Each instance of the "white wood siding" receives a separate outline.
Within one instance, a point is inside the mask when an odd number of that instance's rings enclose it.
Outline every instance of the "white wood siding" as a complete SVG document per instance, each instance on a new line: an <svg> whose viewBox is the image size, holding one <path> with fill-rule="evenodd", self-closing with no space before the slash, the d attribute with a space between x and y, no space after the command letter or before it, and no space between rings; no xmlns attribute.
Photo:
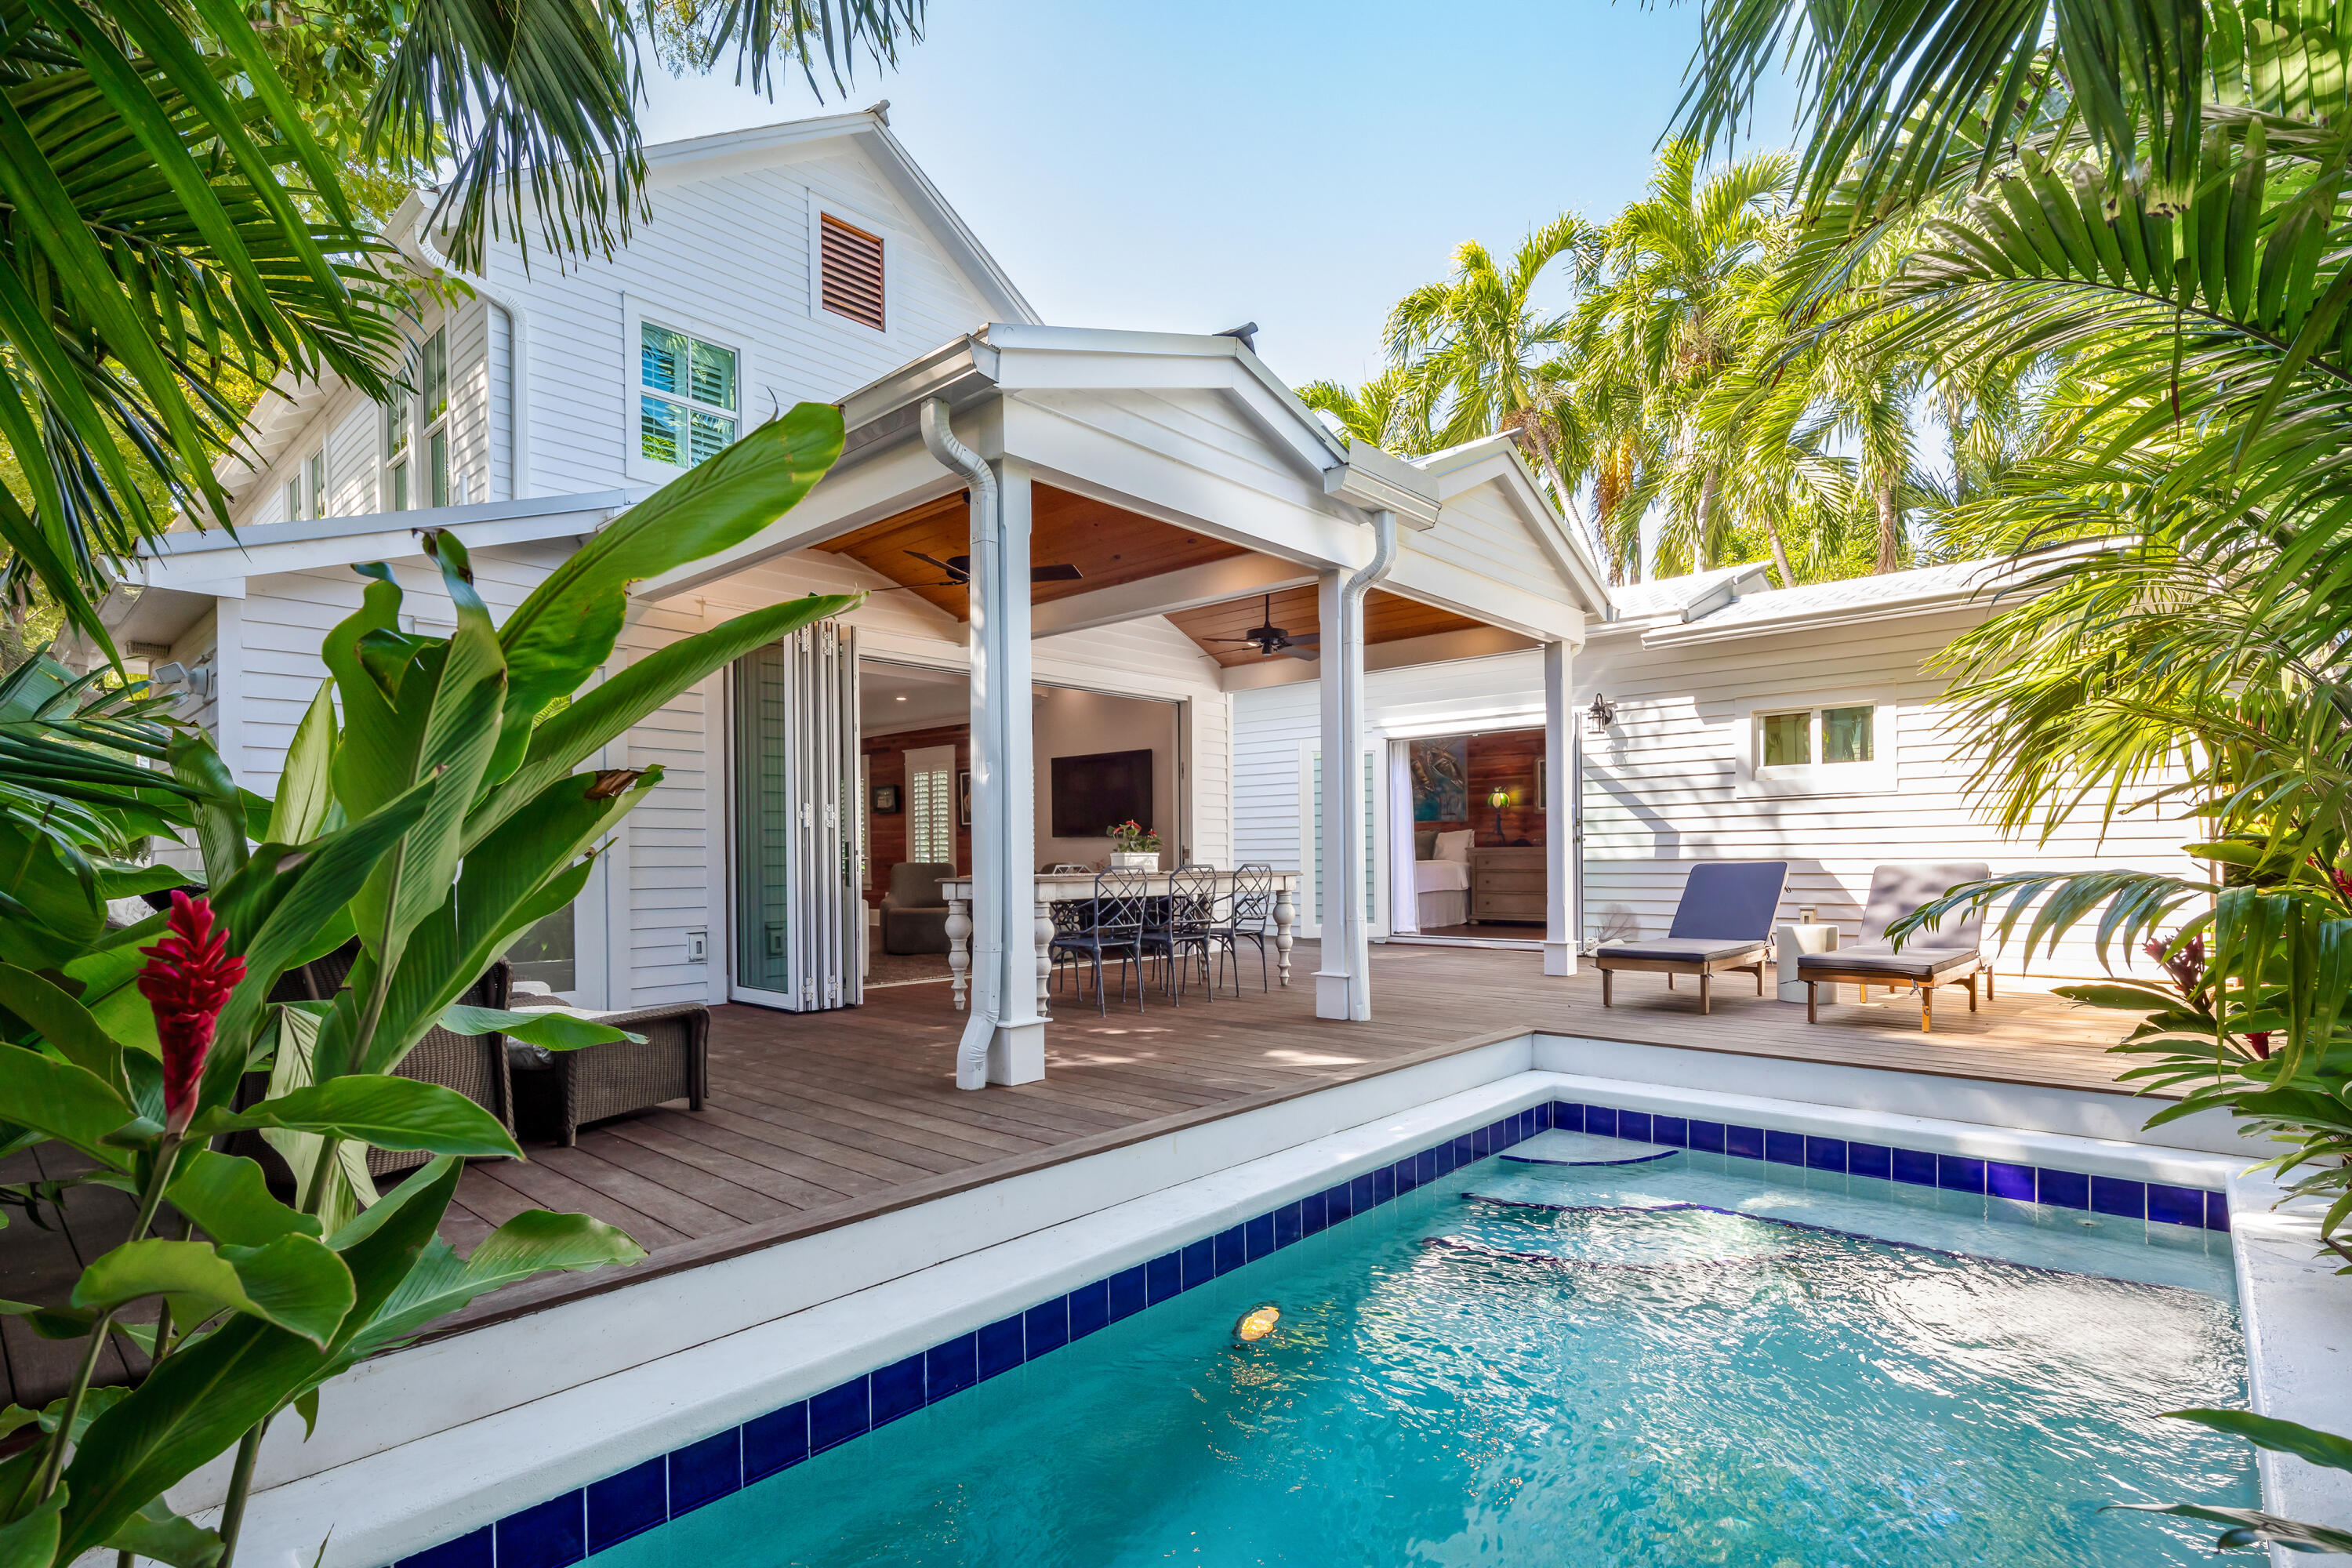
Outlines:
<svg viewBox="0 0 2352 1568"><path fill-rule="evenodd" d="M511 245L491 246L487 275L496 289L523 306L527 317L530 494L571 495L631 483L625 460L636 386L635 347L624 341L627 310L727 342L742 353L741 416L750 424L802 400L832 401L927 350L986 322L987 307L860 153L835 142L816 149L779 151L772 165L660 184L650 194L655 215L614 258L585 259L562 271L537 254L529 271ZM808 305L811 195L887 228L891 312L884 333Z"/></svg>

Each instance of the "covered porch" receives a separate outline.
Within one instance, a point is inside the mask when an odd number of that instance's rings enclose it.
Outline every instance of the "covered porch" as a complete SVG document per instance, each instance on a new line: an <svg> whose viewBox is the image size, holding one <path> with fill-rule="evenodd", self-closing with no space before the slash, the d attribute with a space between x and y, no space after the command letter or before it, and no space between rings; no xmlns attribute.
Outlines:
<svg viewBox="0 0 2352 1568"><path fill-rule="evenodd" d="M951 619L969 677L957 807L970 824L956 867L971 902L955 912L959 973L969 951L970 1007L935 1021L957 1034L956 1080L963 1088L1033 1083L1047 1072L1051 914L1037 880L1041 866L1068 859L1042 827L1038 695L1109 640L1151 630L1224 684L1181 705L1162 870L1194 864L1231 872L1236 857L1228 721L1213 709L1253 666L1312 664L1325 756L1354 755L1363 742L1366 649L1389 664L1540 647L1546 673L1545 739L1555 821L1568 817L1570 667L1590 614L1606 605L1599 578L1505 438L1409 463L1336 437L1235 339L995 326L936 352L844 400L848 434L842 461L795 510L743 545L637 588L649 619L709 595L732 599L763 579L789 584L825 559L886 600ZM1370 931L1366 778L1356 768L1325 768L1312 812L1323 825L1307 924L1322 935L1297 985L1317 1018L1364 1024L1374 1016ZM1551 844L1543 971L1573 974L1572 862L1565 833ZM860 663L894 658L892 635L865 610L848 617ZM836 846L811 845L798 858L822 874L839 858ZM712 931L713 957L738 952L741 932ZM835 899L815 912L832 921L863 915ZM829 949L845 955L863 944L844 931ZM824 978L801 994L834 994Z"/></svg>

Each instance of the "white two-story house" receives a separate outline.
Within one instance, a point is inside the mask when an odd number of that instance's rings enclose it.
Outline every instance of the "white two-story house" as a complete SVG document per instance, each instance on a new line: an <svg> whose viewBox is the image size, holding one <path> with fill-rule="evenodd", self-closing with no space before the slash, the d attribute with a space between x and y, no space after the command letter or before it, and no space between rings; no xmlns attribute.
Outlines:
<svg viewBox="0 0 2352 1568"><path fill-rule="evenodd" d="M277 386L257 408L252 460L226 470L237 530L172 534L106 612L129 652L188 669L201 715L241 783L266 793L324 675L321 636L360 602L355 562L391 562L418 629L440 630L449 612L415 531L456 529L498 615L617 512L796 401L841 403L849 443L834 473L776 526L727 554L639 586L616 662L782 596L863 590L873 595L801 663L787 648L706 681L609 749L606 765L664 768L662 785L617 835L583 898L517 949L519 973L590 1005L733 999L813 1009L857 1001L866 914L902 860L988 874L973 910L974 1013L1004 1041L1035 1039L1029 882L1037 866L1100 860L1108 826L1071 818L1050 780L1121 757L1173 865L1234 863L1233 691L1305 652L1334 673L1333 734L1369 644L1389 663L1496 647L1552 648L1557 700L1601 585L1507 440L1411 463L1345 444L1266 370L1243 334L1136 333L1047 328L874 110L729 133L649 149L651 216L614 257L558 260L494 242L478 277L452 269L412 197L389 234L418 271L462 285L415 324L409 393L382 405L335 382ZM935 566L986 533L1055 574L983 619L1012 639L985 668L1026 703L976 702L968 589ZM1337 769L1309 811L1346 828L1338 864L1363 864L1363 781ZM774 712L805 702L843 703L856 737L814 759ZM1339 1016L1363 1015L1363 965L1327 942L1316 984ZM921 430L926 408L990 473L983 517L971 470ZM1294 647L1268 651L1246 636L1262 624L1286 627ZM863 865L846 889L824 868Z"/></svg>

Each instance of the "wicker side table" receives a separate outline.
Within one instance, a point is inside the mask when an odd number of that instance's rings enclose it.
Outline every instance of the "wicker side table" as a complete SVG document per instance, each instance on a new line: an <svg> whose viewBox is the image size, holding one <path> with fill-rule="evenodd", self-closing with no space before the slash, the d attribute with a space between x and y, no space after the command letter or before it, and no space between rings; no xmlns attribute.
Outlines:
<svg viewBox="0 0 2352 1568"><path fill-rule="evenodd" d="M702 1110L708 1089L709 1008L701 1005L677 1005L615 1013L584 1013L599 1021L645 1037L644 1042L613 1041L568 1052L509 1045L517 1131L526 1139L573 1147L581 1125L685 1098L693 1110Z"/></svg>

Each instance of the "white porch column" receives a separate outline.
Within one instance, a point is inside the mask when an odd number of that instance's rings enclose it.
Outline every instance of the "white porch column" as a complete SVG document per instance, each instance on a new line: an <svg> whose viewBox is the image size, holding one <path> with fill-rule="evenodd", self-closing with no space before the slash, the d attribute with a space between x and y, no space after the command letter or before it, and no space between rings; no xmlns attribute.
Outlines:
<svg viewBox="0 0 2352 1568"><path fill-rule="evenodd" d="M1318 575L1318 595L1320 645L1322 875L1320 879L1321 962L1316 975L1318 1017L1362 1021L1370 1018L1368 921L1366 917L1363 733L1363 600L1371 584L1386 574L1396 554L1396 525L1392 512L1374 513L1377 542L1373 561L1358 572L1327 571Z"/></svg>
<svg viewBox="0 0 2352 1568"><path fill-rule="evenodd" d="M1039 1008L1034 860L1030 560L1031 489L1027 465L1010 458L985 464L952 436L942 404L923 406L923 436L933 456L971 480L971 716L973 865L971 1011L959 1051L958 1081L961 1089L1033 1081L1044 1078L1044 1017Z"/></svg>
<svg viewBox="0 0 2352 1568"><path fill-rule="evenodd" d="M1574 737L1570 728L1576 721L1568 698L1571 649L1564 640L1552 640L1542 644L1545 697L1547 926L1544 952L1544 973L1561 976L1575 975L1581 933L1573 929L1573 879L1577 872L1573 811Z"/></svg>

